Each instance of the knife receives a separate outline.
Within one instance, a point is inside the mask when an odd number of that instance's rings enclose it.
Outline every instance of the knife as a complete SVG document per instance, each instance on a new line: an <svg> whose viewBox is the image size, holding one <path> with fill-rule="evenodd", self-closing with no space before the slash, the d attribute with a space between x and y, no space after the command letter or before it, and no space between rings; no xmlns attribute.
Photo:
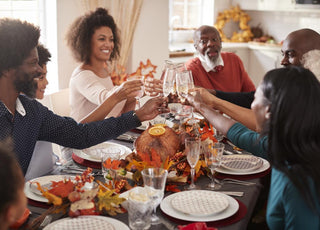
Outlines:
<svg viewBox="0 0 320 230"><path fill-rule="evenodd" d="M163 216L159 215L158 216L159 218L161 223L167 228L165 229L172 230L178 230L178 229L177 225L172 223L168 220L166 220Z"/></svg>
<svg viewBox="0 0 320 230"><path fill-rule="evenodd" d="M232 191L216 191L227 195L239 197L242 197L244 194L244 192Z"/></svg>

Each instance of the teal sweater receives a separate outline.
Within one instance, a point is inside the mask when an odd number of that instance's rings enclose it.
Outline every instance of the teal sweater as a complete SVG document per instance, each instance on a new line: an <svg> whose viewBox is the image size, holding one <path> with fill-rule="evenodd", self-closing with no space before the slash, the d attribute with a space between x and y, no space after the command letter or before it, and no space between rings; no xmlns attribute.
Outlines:
<svg viewBox="0 0 320 230"><path fill-rule="evenodd" d="M307 230L320 229L320 215L313 212L306 203L299 192L286 175L279 171L273 168L271 176L271 182L268 201L267 212L267 221L268 225L271 230L295 230L300 229ZM228 139L237 146L248 151L257 156L267 159L267 137L259 138L259 134L250 130L241 124L236 122L229 130L227 134ZM313 190L314 202L317 206L318 213L320 213L320 198L316 195L316 191L312 181L309 182Z"/></svg>

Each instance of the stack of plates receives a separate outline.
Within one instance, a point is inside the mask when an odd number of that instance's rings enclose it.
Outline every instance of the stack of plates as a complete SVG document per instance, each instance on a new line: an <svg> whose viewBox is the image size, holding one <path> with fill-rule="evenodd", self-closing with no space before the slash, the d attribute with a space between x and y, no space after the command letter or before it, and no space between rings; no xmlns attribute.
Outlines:
<svg viewBox="0 0 320 230"><path fill-rule="evenodd" d="M264 171L268 169L270 166L269 162L259 157L254 156L250 155L240 155L236 154L238 155L229 155L223 156L221 162L221 166L215 170L217 171L217 172L234 175L246 175L259 173Z"/></svg>
<svg viewBox="0 0 320 230"><path fill-rule="evenodd" d="M205 190L194 190L190 191L185 191L176 193L171 195L164 198L160 205L160 207L164 213L175 218L188 221L215 221L227 218L235 214L239 210L239 205L237 201L233 198L227 195L217 192Z"/></svg>

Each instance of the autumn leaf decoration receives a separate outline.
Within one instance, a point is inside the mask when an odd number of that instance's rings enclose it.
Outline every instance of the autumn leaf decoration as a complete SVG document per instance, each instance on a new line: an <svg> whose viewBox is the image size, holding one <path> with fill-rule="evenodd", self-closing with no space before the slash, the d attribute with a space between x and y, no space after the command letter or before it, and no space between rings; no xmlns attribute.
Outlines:
<svg viewBox="0 0 320 230"><path fill-rule="evenodd" d="M115 69L111 74L111 80L112 80L114 85L121 85L121 83L126 81L128 76L128 73L127 75L125 67L118 64Z"/></svg>
<svg viewBox="0 0 320 230"><path fill-rule="evenodd" d="M126 73L126 70L124 66L118 64L115 69L111 74L111 78L113 82L114 85L120 85L124 82L130 77L135 76L141 77L142 79L143 75L145 78L149 77L153 78L154 77L153 73L157 72L156 71L157 66L153 65L149 59L148 58L146 64L145 64L141 61L136 71L130 74Z"/></svg>
<svg viewBox="0 0 320 230"><path fill-rule="evenodd" d="M119 205L124 201L125 201L125 198L123 198L119 197L119 194L115 194L114 191L115 190L106 190L100 189L98 192L97 196L98 198L97 207L100 212L105 211L110 215L113 216L117 214L118 213L123 213L123 212Z"/></svg>
<svg viewBox="0 0 320 230"><path fill-rule="evenodd" d="M137 76L142 77L143 75L146 79L147 78L149 77L154 78L153 72L154 73L156 73L156 70L157 66L153 65L149 59L147 59L147 63L145 64L141 61L139 66L135 72L129 75L130 77L133 76Z"/></svg>

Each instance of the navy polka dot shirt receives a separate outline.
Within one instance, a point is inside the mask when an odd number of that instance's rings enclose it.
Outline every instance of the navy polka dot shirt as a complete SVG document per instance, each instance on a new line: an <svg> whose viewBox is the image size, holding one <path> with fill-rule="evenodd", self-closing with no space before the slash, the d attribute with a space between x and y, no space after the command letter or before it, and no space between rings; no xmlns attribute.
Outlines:
<svg viewBox="0 0 320 230"><path fill-rule="evenodd" d="M105 141L115 138L121 134L131 129L141 125L141 123L138 118L134 115L133 111L123 114L119 117L115 118L113 117L100 121L84 124L77 123L76 121L69 117L62 117L55 114L36 100L33 100L21 94L19 98L26 112L24 116L17 112L16 111L14 117L7 109L4 104L0 101L0 125L1 129L0 136L0 141L10 136L12 137L14 143L14 147L16 155L24 173L25 174L31 159L34 148L37 140L48 141L67 147L79 149L87 148Z"/></svg>

